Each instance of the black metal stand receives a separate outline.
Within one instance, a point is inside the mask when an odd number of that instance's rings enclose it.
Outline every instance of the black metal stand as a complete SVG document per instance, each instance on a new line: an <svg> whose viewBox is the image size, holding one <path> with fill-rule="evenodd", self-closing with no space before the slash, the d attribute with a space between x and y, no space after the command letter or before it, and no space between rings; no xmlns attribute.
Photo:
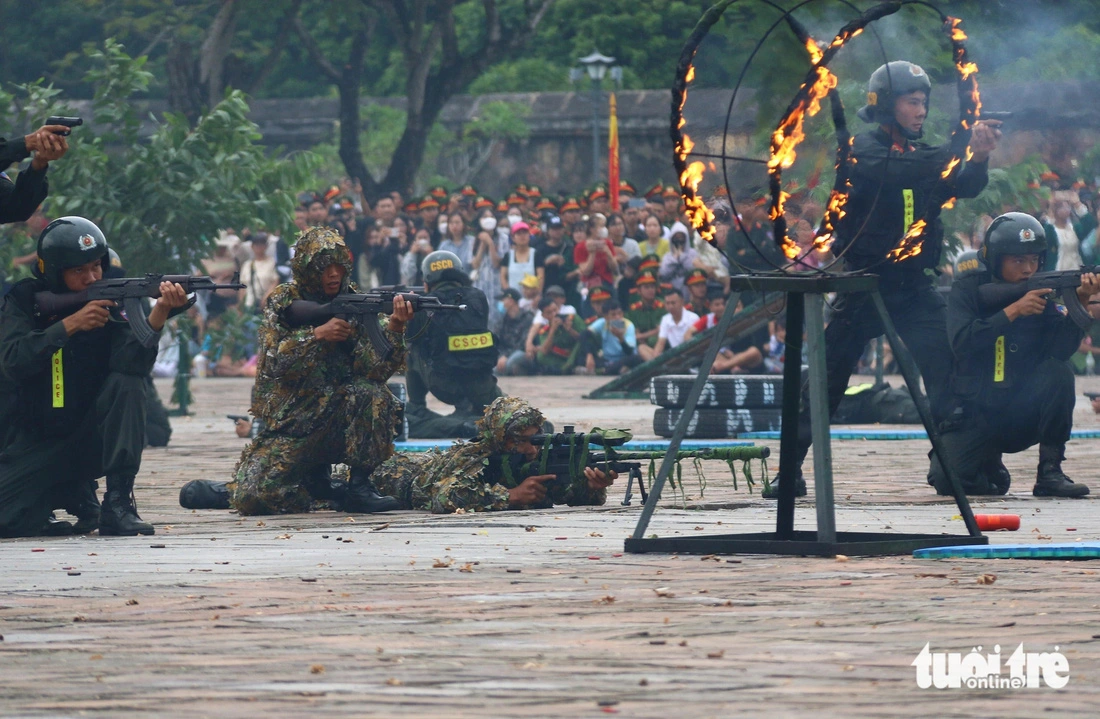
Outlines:
<svg viewBox="0 0 1100 719"><path fill-rule="evenodd" d="M643 504L648 500L648 494L643 479L640 467L631 467L628 478L624 497L621 503L622 506L630 506L632 497L632 489L635 482L637 483Z"/></svg>
<svg viewBox="0 0 1100 719"><path fill-rule="evenodd" d="M700 368L632 537L625 542L625 550L632 553L675 552L694 554L760 553L828 556L905 554L921 548L989 543L978 528L961 483L947 460L927 400L919 390L920 374L915 362L898 336L878 290L877 275L775 274L731 276L732 295ZM957 506L969 535L836 532L824 339L824 294L832 292L869 292L934 450L953 487ZM785 292L787 300L786 362L784 376L776 532L645 539L645 533L669 475L722 338L732 318L739 292ZM795 485L800 472L799 451L799 417L802 386L802 338L804 329L807 337L809 362L809 396L812 431L817 532L794 530Z"/></svg>

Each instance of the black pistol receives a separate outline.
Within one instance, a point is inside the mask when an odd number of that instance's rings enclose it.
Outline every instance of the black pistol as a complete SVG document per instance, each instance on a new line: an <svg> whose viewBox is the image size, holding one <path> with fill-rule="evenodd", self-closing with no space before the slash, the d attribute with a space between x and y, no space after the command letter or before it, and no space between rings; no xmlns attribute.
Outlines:
<svg viewBox="0 0 1100 719"><path fill-rule="evenodd" d="M44 124L48 126L53 125L57 125L64 126L71 129L71 128L83 125L83 121L82 117L51 116L46 119ZM69 131L56 133L63 136L68 136L72 133Z"/></svg>

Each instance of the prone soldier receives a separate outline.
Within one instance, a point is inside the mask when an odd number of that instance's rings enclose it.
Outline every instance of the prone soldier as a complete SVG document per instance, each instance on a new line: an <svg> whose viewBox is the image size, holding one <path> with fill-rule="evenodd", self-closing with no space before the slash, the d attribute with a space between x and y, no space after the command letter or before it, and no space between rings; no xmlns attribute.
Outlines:
<svg viewBox="0 0 1100 719"><path fill-rule="evenodd" d="M505 455L518 453L533 461L540 450L530 442L543 426L544 418L540 411L521 399L507 396L494 399L477 423L478 436L470 442L460 441L447 450L395 455L378 467L370 476L376 487L396 497L402 509L430 510L435 513L453 513L457 511L487 511L511 509L548 508L555 504L584 505L604 505L608 489L617 476L616 472L586 466L583 476L568 484L557 484L553 474L518 477L511 471Z"/></svg>

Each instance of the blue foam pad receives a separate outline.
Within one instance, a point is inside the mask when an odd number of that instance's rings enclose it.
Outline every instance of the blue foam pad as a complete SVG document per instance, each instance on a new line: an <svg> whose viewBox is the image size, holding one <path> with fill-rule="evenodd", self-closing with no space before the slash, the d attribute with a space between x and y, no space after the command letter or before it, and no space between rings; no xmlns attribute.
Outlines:
<svg viewBox="0 0 1100 719"><path fill-rule="evenodd" d="M1059 543L1038 545L1016 544L951 546L916 550L912 557L920 559L939 559L958 558L981 559L1100 559L1100 542L1082 542L1078 543Z"/></svg>
<svg viewBox="0 0 1100 719"><path fill-rule="evenodd" d="M830 434L831 439L848 440L912 440L927 439L927 433L922 429L913 430L899 429L831 429ZM738 436L743 439L780 439L780 431L762 431L742 433ZM1073 430L1071 435L1073 439L1091 439L1100 438L1100 430L1087 429L1089 430Z"/></svg>
<svg viewBox="0 0 1100 719"><path fill-rule="evenodd" d="M396 452L420 452L436 449L444 450L452 446L455 440L449 439L416 439L395 443ZM686 439L681 442L681 450L695 450L719 447L744 446L753 446L753 442L742 439L720 439L708 440ZM623 445L620 449L624 451L667 451L670 444L668 440L634 440Z"/></svg>

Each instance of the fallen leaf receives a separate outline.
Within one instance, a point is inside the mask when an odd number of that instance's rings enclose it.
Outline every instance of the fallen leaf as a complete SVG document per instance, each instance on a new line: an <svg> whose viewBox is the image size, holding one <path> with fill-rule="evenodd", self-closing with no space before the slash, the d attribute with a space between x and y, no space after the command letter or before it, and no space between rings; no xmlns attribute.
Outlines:
<svg viewBox="0 0 1100 719"><path fill-rule="evenodd" d="M848 672L854 671L855 667L852 665L844 665L842 668L843 671Z"/></svg>
<svg viewBox="0 0 1100 719"><path fill-rule="evenodd" d="M448 557L444 559L435 559L433 564L433 568L446 568L452 566L454 560Z"/></svg>
<svg viewBox="0 0 1100 719"><path fill-rule="evenodd" d="M315 664L310 666L310 674L320 674L325 672L325 668L324 665L319 664Z"/></svg>
<svg viewBox="0 0 1100 719"><path fill-rule="evenodd" d="M977 579L977 583L984 585L989 585L993 584L996 580L996 575L994 574L987 573L980 575Z"/></svg>
<svg viewBox="0 0 1100 719"><path fill-rule="evenodd" d="M87 618L83 615L77 615L73 617L73 622L85 622Z"/></svg>
<svg viewBox="0 0 1100 719"><path fill-rule="evenodd" d="M102 654L94 654L89 657L89 660L94 661L102 660L104 658Z"/></svg>
<svg viewBox="0 0 1100 719"><path fill-rule="evenodd" d="M460 572L469 573L474 572L472 564L468 563L464 565L459 569Z"/></svg>
<svg viewBox="0 0 1100 719"><path fill-rule="evenodd" d="M290 539L291 534L283 534L277 536L276 539L286 540Z"/></svg>
<svg viewBox="0 0 1100 719"><path fill-rule="evenodd" d="M660 588L654 588L653 590L658 597L664 597L671 598L676 595L667 587L662 587Z"/></svg>
<svg viewBox="0 0 1100 719"><path fill-rule="evenodd" d="M705 528L701 526L695 526L694 529L696 531L701 531Z"/></svg>
<svg viewBox="0 0 1100 719"><path fill-rule="evenodd" d="M532 662L529 661L518 667L523 670L535 670L540 669L544 666L542 663Z"/></svg>
<svg viewBox="0 0 1100 719"><path fill-rule="evenodd" d="M598 600L597 599L597 603L604 604L610 604L615 602L616 598L612 595L608 594Z"/></svg>
<svg viewBox="0 0 1100 719"><path fill-rule="evenodd" d="M847 555L839 554L835 556L835 561L840 562L847 562L849 561L849 557Z"/></svg>
<svg viewBox="0 0 1100 719"><path fill-rule="evenodd" d="M914 575L915 577L920 578L947 578L948 575L944 573L919 573Z"/></svg>
<svg viewBox="0 0 1100 719"><path fill-rule="evenodd" d="M386 679L386 684L392 686L399 686L404 685L402 681L396 678L391 678Z"/></svg>
<svg viewBox="0 0 1100 719"><path fill-rule="evenodd" d="M355 518L349 516L345 518L345 522L353 523L357 523L356 522Z"/></svg>
<svg viewBox="0 0 1100 719"><path fill-rule="evenodd" d="M537 528L533 525L529 525L525 527L525 531L528 532L536 532Z"/></svg>
<svg viewBox="0 0 1100 719"><path fill-rule="evenodd" d="M454 514L465 514L468 512L463 508L459 508L455 510Z"/></svg>
<svg viewBox="0 0 1100 719"><path fill-rule="evenodd" d="M590 532L587 536L594 537L602 537L604 536L600 533L596 532Z"/></svg>
<svg viewBox="0 0 1100 719"><path fill-rule="evenodd" d="M687 640L681 640L683 641L679 642L678 646L683 647L689 646Z"/></svg>
<svg viewBox="0 0 1100 719"><path fill-rule="evenodd" d="M826 626L823 620L819 619L815 621L815 626L822 627Z"/></svg>
<svg viewBox="0 0 1100 719"><path fill-rule="evenodd" d="M131 606L137 605L139 604L138 600L132 598L127 600L126 605Z"/></svg>
<svg viewBox="0 0 1100 719"><path fill-rule="evenodd" d="M714 659L718 659L723 658L724 654L724 650L719 650L721 651L711 652L707 654L707 658Z"/></svg>
<svg viewBox="0 0 1100 719"><path fill-rule="evenodd" d="M258 521L255 526L260 527L264 527L266 526L266 522L262 521Z"/></svg>
<svg viewBox="0 0 1100 719"><path fill-rule="evenodd" d="M390 523L386 523L371 529L370 531L375 532L382 531L390 527L391 525Z"/></svg>

